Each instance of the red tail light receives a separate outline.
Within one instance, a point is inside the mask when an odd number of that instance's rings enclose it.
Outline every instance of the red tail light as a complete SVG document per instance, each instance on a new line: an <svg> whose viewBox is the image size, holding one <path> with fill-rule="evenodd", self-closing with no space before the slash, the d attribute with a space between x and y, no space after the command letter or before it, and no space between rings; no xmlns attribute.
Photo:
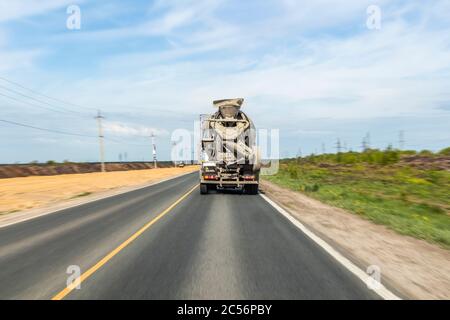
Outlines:
<svg viewBox="0 0 450 320"><path fill-rule="evenodd" d="M243 177L245 181L246 180L255 180L255 176L253 176L247 175Z"/></svg>
<svg viewBox="0 0 450 320"><path fill-rule="evenodd" d="M217 176L215 175L205 175L203 176L205 180L217 180Z"/></svg>

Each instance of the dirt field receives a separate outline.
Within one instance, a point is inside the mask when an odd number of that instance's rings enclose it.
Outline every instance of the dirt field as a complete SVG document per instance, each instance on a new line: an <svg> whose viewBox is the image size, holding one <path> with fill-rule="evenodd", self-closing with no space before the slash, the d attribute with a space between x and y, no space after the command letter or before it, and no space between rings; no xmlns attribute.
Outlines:
<svg viewBox="0 0 450 320"><path fill-rule="evenodd" d="M261 187L264 193L286 209L295 217L358 264L364 270L371 265L376 265L381 268L382 282L386 281L404 296L417 299L450 299L450 251L440 247L412 237L402 235L344 210L324 204L303 194L276 185L264 180Z"/></svg>
<svg viewBox="0 0 450 320"><path fill-rule="evenodd" d="M197 170L197 166L189 166L182 168L162 168L145 170L125 171L121 171L101 173L68 174L49 176L37 176L13 178L1 179L0 186L0 216L24 210L35 208L45 207L56 203L78 199L97 193L119 188L131 186L135 186L158 181L173 176Z"/></svg>

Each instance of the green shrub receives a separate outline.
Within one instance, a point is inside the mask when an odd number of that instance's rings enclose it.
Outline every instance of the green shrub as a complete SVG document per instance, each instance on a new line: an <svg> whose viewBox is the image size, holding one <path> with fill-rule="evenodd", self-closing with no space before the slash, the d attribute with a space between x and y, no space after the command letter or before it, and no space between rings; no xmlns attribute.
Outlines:
<svg viewBox="0 0 450 320"><path fill-rule="evenodd" d="M419 152L419 155L424 156L432 156L433 154L433 152L429 150L423 150Z"/></svg>
<svg viewBox="0 0 450 320"><path fill-rule="evenodd" d="M291 179L298 179L298 168L294 163L290 163L288 166L287 170Z"/></svg>
<svg viewBox="0 0 450 320"><path fill-rule="evenodd" d="M448 148L445 148L439 151L439 154L442 155L450 156L450 147L446 147Z"/></svg>
<svg viewBox="0 0 450 320"><path fill-rule="evenodd" d="M301 186L300 189L301 191L308 192L315 192L319 191L319 185L315 183L316 184L306 184Z"/></svg>
<svg viewBox="0 0 450 320"><path fill-rule="evenodd" d="M395 163L399 161L400 157L399 153L397 150L393 150L392 147L388 147L382 154L381 158L381 162L378 164L385 165Z"/></svg>

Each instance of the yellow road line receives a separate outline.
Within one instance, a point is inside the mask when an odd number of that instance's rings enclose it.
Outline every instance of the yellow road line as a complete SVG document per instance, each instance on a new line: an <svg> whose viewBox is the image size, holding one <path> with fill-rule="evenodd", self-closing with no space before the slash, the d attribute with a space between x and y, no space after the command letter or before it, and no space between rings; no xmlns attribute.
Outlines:
<svg viewBox="0 0 450 320"><path fill-rule="evenodd" d="M198 187L198 185L196 185L171 205L135 233L103 258L80 276L79 281L75 281L70 285L65 288L53 297L52 300L60 300L67 296L78 284L80 284L98 270L116 255L137 238L144 232L169 212L182 201Z"/></svg>

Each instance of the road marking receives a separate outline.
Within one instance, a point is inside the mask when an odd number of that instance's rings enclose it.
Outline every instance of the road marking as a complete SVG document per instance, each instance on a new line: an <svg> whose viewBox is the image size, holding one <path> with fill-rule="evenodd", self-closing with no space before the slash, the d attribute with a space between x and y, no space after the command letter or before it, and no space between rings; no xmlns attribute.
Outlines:
<svg viewBox="0 0 450 320"><path fill-rule="evenodd" d="M3 228L12 225L30 220L61 211L73 208L80 206L97 201L109 198L130 192L131 192L146 188L165 182L191 174L197 171L190 172L184 173L171 177L165 178L161 180L144 185L140 185L136 187L132 187L129 190L128 187L124 187L125 190L122 191L120 187L111 194L103 195L96 195L91 199L90 199L65 206L55 209L36 214L26 215L24 217L18 218L21 213L16 213L17 220L14 220L14 216L5 216L5 219L0 219L0 228ZM10 220L6 218L13 220L12 222L2 222L2 220L6 221ZM33 208L32 210L39 210L39 208Z"/></svg>
<svg viewBox="0 0 450 320"><path fill-rule="evenodd" d="M81 275L79 280L75 285L73 283L65 288L53 297L52 300L60 300L67 296L76 286L78 283L80 284L98 270L116 255L126 247L143 233L164 216L169 212L189 195L198 188L198 184L197 184L162 212L136 232L130 237L108 254L88 270Z"/></svg>
<svg viewBox="0 0 450 320"><path fill-rule="evenodd" d="M295 218L288 212L272 200L266 196L262 194L259 195L265 200L273 207L306 235L323 249L336 260L357 277L366 284L372 279L370 276L341 254L326 242L318 236L308 229L308 228ZM386 300L401 300L401 298L396 295L389 290L381 284L377 288L371 289L374 291L382 298Z"/></svg>

